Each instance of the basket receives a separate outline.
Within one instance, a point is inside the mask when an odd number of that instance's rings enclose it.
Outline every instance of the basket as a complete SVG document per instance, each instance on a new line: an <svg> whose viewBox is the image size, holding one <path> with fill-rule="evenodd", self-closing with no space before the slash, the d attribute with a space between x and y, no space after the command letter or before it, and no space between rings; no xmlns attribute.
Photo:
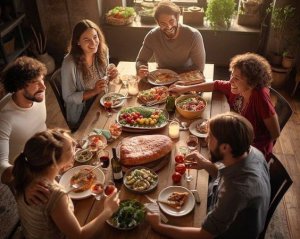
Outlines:
<svg viewBox="0 0 300 239"><path fill-rule="evenodd" d="M107 15L106 18L106 23L111 25L115 25L119 26L124 25L128 25L132 23L134 21L135 17L136 16L131 16L127 18L116 18L112 16Z"/></svg>

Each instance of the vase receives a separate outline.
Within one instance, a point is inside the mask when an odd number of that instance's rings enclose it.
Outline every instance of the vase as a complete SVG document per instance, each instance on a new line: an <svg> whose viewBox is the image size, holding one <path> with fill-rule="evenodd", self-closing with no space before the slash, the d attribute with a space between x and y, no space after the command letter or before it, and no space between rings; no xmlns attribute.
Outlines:
<svg viewBox="0 0 300 239"><path fill-rule="evenodd" d="M52 56L51 56L47 53L43 53L45 54L37 55L36 59L37 58L40 62L44 63L47 69L47 75L53 73L55 69L55 62Z"/></svg>

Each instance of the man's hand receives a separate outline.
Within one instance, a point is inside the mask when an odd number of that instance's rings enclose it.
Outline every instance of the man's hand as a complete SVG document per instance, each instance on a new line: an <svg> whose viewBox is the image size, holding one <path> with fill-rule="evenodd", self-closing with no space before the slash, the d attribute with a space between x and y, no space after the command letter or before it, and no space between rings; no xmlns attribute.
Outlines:
<svg viewBox="0 0 300 239"><path fill-rule="evenodd" d="M186 154L185 160L190 161L192 161L195 162L190 165L190 168L195 169L201 170L202 169L207 169L207 166L212 164L212 162L211 161L207 159L197 151L194 151L187 155Z"/></svg>
<svg viewBox="0 0 300 239"><path fill-rule="evenodd" d="M46 204L48 201L50 195L50 191L46 183L47 182L41 181L37 182L34 182L29 185L25 190L25 198L26 202L30 205L39 205Z"/></svg>
<svg viewBox="0 0 300 239"><path fill-rule="evenodd" d="M148 76L149 73L148 66L144 65L140 65L138 70L137 75L142 79Z"/></svg>

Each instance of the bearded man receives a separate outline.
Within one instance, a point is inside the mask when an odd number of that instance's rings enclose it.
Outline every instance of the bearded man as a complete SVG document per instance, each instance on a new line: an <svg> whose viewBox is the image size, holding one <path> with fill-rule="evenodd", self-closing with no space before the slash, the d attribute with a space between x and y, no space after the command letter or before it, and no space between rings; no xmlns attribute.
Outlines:
<svg viewBox="0 0 300 239"><path fill-rule="evenodd" d="M35 133L46 130L46 123L45 90L44 77L47 72L45 65L32 58L24 56L17 59L10 65L5 70L1 79L5 89L8 93L0 102L0 172L1 182L9 185L12 180L12 166L17 155L21 153L27 140L32 137Z"/></svg>
<svg viewBox="0 0 300 239"><path fill-rule="evenodd" d="M187 160L196 162L191 167L197 169L204 169L213 177L219 177L220 181L217 189L214 193L214 204L211 210L205 218L201 228L189 227L178 227L162 224L158 214L149 213L148 219L154 230L171 238L195 238L199 239L204 238L208 239L213 238L226 238L230 239L239 238L247 238L252 239L257 238L264 228L266 218L269 206L271 192L268 166L262 153L257 149L251 146L254 137L252 125L246 118L237 114L231 112L219 115L209 120L207 141L211 156L210 160L204 158L200 153L195 151L185 157ZM222 167L218 169L214 163L223 163Z"/></svg>
<svg viewBox="0 0 300 239"><path fill-rule="evenodd" d="M170 1L161 1L157 6L154 13L155 20L159 26L153 29L146 35L136 60L136 68L138 76L142 78L146 77L149 73L147 64L153 55L159 68L168 69L172 70L178 73L181 73L194 70L198 70L203 73L204 69L206 56L202 36L198 30L189 26L179 23L180 8L175 4Z"/></svg>

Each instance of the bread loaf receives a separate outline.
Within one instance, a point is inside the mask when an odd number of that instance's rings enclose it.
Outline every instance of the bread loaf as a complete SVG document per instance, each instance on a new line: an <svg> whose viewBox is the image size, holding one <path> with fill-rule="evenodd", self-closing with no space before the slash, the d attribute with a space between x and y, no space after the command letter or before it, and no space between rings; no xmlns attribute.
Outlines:
<svg viewBox="0 0 300 239"><path fill-rule="evenodd" d="M126 166L131 166L140 165L152 162L161 158L166 155L172 150L173 144L172 140L168 136L162 135L144 135L142 136L138 136L129 138L125 138L122 142L120 148L120 159L122 164Z"/></svg>

